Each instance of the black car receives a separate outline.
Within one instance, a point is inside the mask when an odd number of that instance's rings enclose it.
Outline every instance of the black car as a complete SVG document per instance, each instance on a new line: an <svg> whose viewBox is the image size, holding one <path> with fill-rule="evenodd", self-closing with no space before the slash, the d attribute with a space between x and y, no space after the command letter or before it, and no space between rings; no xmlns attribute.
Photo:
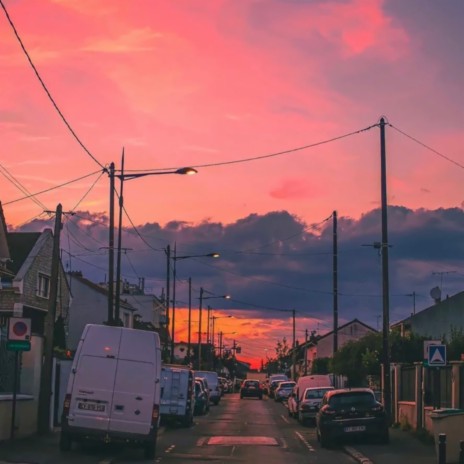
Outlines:
<svg viewBox="0 0 464 464"><path fill-rule="evenodd" d="M262 388L259 380L248 379L243 381L240 390L240 398L242 399L245 397L256 397L262 400L263 394Z"/></svg>
<svg viewBox="0 0 464 464"><path fill-rule="evenodd" d="M377 401L373 391L367 388L354 388L350 389L342 389L330 390L326 392L322 400L321 406L316 416L316 428L317 438L320 442L322 447L330 447L333 443L338 442L340 438L352 436L367 436L376 438L381 443L389 443L389 436L388 419L382 404Z"/></svg>

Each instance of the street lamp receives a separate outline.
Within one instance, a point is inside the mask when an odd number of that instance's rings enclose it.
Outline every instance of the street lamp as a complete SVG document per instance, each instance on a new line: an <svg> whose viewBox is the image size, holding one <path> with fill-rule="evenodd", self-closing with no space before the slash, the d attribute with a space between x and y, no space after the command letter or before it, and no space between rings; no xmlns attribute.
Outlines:
<svg viewBox="0 0 464 464"><path fill-rule="evenodd" d="M192 175L197 173L196 169L189 167L185 167L174 170L160 171L132 172L124 173L124 150L123 148L121 163L121 169L119 173L116 173L114 162L111 163L108 172L110 180L110 192L109 237L109 269L108 292L108 324L111 325L115 324L120 325L119 311L120 307L120 279L121 267L120 263L121 255L122 231L123 190L123 186L124 180L130 180L142 177L157 175L175 174L184 175ZM116 284L116 299L114 302L114 226L115 178L120 179L119 210L118 250Z"/></svg>
<svg viewBox="0 0 464 464"><path fill-rule="evenodd" d="M211 293L206 291L205 291L203 287L200 288L199 307L199 317L198 340L198 369L201 370L201 354L202 332L202 308L203 300L216 298L227 299L231 299L230 295L215 296L211 294L213 296L204 296L204 293ZM208 322L209 325L209 319Z"/></svg>
<svg viewBox="0 0 464 464"><path fill-rule="evenodd" d="M174 361L175 329L175 318L176 296L176 278L177 280L176 262L179 260L183 260L191 258L209 257L213 258L217 258L220 256L219 253L215 252L205 254L189 255L177 256L176 245L175 243L174 248L174 256L172 257L173 263L173 290L172 311L171 334L171 363L175 362ZM188 328L189 332L188 337L188 345L190 345L190 328L191 306L191 278L189 278L189 319Z"/></svg>

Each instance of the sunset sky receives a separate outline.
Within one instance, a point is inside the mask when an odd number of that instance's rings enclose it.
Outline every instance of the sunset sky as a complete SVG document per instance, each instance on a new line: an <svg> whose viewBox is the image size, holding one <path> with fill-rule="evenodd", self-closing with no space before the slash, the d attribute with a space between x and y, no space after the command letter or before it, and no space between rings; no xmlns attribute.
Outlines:
<svg viewBox="0 0 464 464"><path fill-rule="evenodd" d="M243 345L242 358L259 362L283 336L291 338L288 315L276 310L296 308L299 312L298 337L301 342L305 329L323 332L330 329L331 292L330 256L325 256L324 272L316 277L318 265L286 260L283 252L330 253L332 211L337 210L353 255L374 267L353 263L353 257L341 265L347 276L345 294L378 294L380 279L377 251L359 246L379 240L380 179L379 118L386 117L388 203L398 207L390 223L396 243L392 248L392 295L423 294L422 307L429 305L428 289L449 281L451 294L464 288L458 277L462 257L464 138L464 62L462 58L464 2L455 0L123 0L1 0L42 80L80 142L75 139L46 94L19 43L3 9L0 13L0 74L1 200L10 230L29 230L52 224L42 212L62 203L64 210L79 212L64 229L62 246L76 256L79 241L94 267L68 260L67 267L81 268L89 279L104 280L107 257L104 251L109 197L108 176L101 171L113 161L120 170L123 147L127 171L172 170L189 165L199 170L196 176L161 175L141 178L124 183L125 227L124 246L133 248L124 259L125 276L145 276L156 295L161 293L165 268L164 246L176 242L180 255L221 251L221 259L210 264L199 258L178 263L180 280L193 276L196 299L200 285L217 295L230 292L237 301L212 303L235 317L217 322ZM341 322L357 317L377 329L380 302L347 297L342 303ZM408 315L412 299L392 297L392 321ZM39 202L20 198L81 178L86 178L35 197ZM307 297L299 288L305 285L323 292ZM179 296L185 304L185 283L179 281ZM273 260L258 253L283 253ZM186 337L181 317L179 338ZM286 242L297 233L299 244ZM273 289L265 289L265 280L274 282ZM133 232L134 224L146 242Z"/></svg>

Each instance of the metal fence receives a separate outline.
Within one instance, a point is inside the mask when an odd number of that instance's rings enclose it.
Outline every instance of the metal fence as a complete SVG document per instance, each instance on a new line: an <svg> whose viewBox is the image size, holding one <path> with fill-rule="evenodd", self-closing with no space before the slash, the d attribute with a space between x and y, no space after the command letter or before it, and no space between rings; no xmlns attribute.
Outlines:
<svg viewBox="0 0 464 464"><path fill-rule="evenodd" d="M452 392L451 394L452 386L452 369L450 365L445 367L436 367L424 369L424 406L432 406L435 408L450 408L452 403Z"/></svg>
<svg viewBox="0 0 464 464"><path fill-rule="evenodd" d="M6 349L7 335L5 327L0 327L0 393L10 393L13 391L14 375L15 353ZM18 392L20 389L20 385L18 385ZM20 375L18 373L18 379L20 379Z"/></svg>

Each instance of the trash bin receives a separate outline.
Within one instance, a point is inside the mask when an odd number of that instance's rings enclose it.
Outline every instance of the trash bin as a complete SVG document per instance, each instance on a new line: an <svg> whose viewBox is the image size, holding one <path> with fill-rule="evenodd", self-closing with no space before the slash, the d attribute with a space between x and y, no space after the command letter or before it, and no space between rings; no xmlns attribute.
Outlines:
<svg viewBox="0 0 464 464"><path fill-rule="evenodd" d="M446 464L459 464L460 445L460 441L464 439L464 409L445 408L433 410L430 415L432 422L436 453L438 457L439 434L446 434Z"/></svg>

